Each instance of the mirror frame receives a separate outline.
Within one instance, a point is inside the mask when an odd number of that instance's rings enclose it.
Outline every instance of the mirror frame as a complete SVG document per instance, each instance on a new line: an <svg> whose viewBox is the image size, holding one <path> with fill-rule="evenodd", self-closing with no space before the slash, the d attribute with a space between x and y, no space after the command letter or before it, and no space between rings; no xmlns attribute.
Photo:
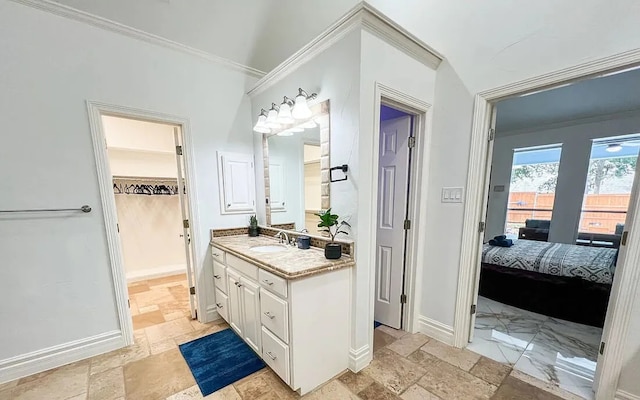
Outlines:
<svg viewBox="0 0 640 400"><path fill-rule="evenodd" d="M327 210L330 206L330 110L330 104L328 99L310 107L313 114L311 118L317 123L320 134L320 147L321 155L320 159L321 181L321 210ZM268 138L275 134L272 133L262 135L263 164L264 168L264 191L266 200L265 204L266 226L272 226L271 204L270 197L269 152ZM302 229L299 226L295 229Z"/></svg>

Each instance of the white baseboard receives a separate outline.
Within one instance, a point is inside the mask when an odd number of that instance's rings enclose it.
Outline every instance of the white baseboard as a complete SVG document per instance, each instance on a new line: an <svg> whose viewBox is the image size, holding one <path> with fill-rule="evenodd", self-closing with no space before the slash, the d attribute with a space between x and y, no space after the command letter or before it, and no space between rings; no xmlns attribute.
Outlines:
<svg viewBox="0 0 640 400"><path fill-rule="evenodd" d="M175 265L168 265L145 269L135 270L130 272L126 272L126 276L127 282L132 282L168 276L184 273L186 274L186 264L177 264Z"/></svg>
<svg viewBox="0 0 640 400"><path fill-rule="evenodd" d="M118 349L125 346L125 341L122 335L121 331L112 331L101 334L28 353L0 361L0 384L58 367L74 362Z"/></svg>
<svg viewBox="0 0 640 400"><path fill-rule="evenodd" d="M618 389L616 392L615 397L616 400L640 400L640 396L638 395L632 394L622 390Z"/></svg>
<svg viewBox="0 0 640 400"><path fill-rule="evenodd" d="M213 322L214 321L218 319L221 319L221 317L217 311L217 307L214 305L212 306L208 306L204 315L201 319L199 314L198 316L200 320L200 322L205 323Z"/></svg>
<svg viewBox="0 0 640 400"><path fill-rule="evenodd" d="M420 315L418 318L418 331L430 337L449 345L454 345L454 331L453 327L434 320Z"/></svg>
<svg viewBox="0 0 640 400"><path fill-rule="evenodd" d="M349 369L354 372L357 372L365 368L372 360L372 356L369 345L366 345L358 349L350 349L349 354Z"/></svg>

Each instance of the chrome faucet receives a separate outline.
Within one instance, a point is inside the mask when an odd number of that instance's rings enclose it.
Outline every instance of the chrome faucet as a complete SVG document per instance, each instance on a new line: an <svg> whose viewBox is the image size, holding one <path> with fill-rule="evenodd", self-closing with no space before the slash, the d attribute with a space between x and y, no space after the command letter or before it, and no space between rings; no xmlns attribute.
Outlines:
<svg viewBox="0 0 640 400"><path fill-rule="evenodd" d="M289 244L289 238L286 232L285 232L281 230L275 234L275 237L280 239L280 243L282 244L283 243ZM284 241L285 239L286 241L286 242Z"/></svg>

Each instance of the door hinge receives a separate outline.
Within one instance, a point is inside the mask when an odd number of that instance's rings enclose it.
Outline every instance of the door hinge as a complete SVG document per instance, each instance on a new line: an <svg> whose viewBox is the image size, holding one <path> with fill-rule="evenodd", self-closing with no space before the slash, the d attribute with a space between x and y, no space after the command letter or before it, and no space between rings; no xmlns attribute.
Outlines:
<svg viewBox="0 0 640 400"><path fill-rule="evenodd" d="M411 221L407 219L408 220L404 220L404 230L408 230L411 229Z"/></svg>
<svg viewBox="0 0 640 400"><path fill-rule="evenodd" d="M176 154L179 155L183 155L183 149L181 145L177 146L176 147Z"/></svg>
<svg viewBox="0 0 640 400"><path fill-rule="evenodd" d="M128 301L128 306L130 309L130 299L126 300Z"/></svg>
<svg viewBox="0 0 640 400"><path fill-rule="evenodd" d="M628 231L624 231L622 234L621 241L621 245L626 245L628 237Z"/></svg>
<svg viewBox="0 0 640 400"><path fill-rule="evenodd" d="M600 344L599 353L601 355L605 354L604 353L605 347L605 342L601 342Z"/></svg>
<svg viewBox="0 0 640 400"><path fill-rule="evenodd" d="M400 298L401 305L402 304L406 304L407 302L407 298L406 294L402 294Z"/></svg>
<svg viewBox="0 0 640 400"><path fill-rule="evenodd" d="M490 128L488 134L488 140L489 142L494 140L495 136L495 129L491 128Z"/></svg>
<svg viewBox="0 0 640 400"><path fill-rule="evenodd" d="M472 305L471 306L471 315L477 314L476 313L477 307L478 306L474 304Z"/></svg>
<svg viewBox="0 0 640 400"><path fill-rule="evenodd" d="M479 232L481 233L485 231L486 227L486 222L482 221L479 224Z"/></svg>
<svg viewBox="0 0 640 400"><path fill-rule="evenodd" d="M188 228L190 227L189 220L183 220L183 228Z"/></svg>
<svg viewBox="0 0 640 400"><path fill-rule="evenodd" d="M191 295L195 295L196 294L196 290L195 287L190 287L190 293Z"/></svg>
<svg viewBox="0 0 640 400"><path fill-rule="evenodd" d="M198 318L198 310L196 310L198 309L194 310L195 316L194 320L197 320Z"/></svg>
<svg viewBox="0 0 640 400"><path fill-rule="evenodd" d="M117 232L119 233L120 232L119 227L119 223L116 224L117 228Z"/></svg>
<svg viewBox="0 0 640 400"><path fill-rule="evenodd" d="M416 144L416 138L412 136L411 135L408 139L408 147L410 148L414 148Z"/></svg>

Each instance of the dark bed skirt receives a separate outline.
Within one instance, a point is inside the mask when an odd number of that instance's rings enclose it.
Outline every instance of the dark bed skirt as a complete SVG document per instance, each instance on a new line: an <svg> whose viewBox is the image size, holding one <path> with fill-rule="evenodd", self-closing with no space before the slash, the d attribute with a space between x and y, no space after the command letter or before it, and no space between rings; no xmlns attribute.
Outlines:
<svg viewBox="0 0 640 400"><path fill-rule="evenodd" d="M482 263L479 290L480 295L502 303L552 317L598 327L603 327L611 288L611 285L591 282L579 278L562 277Z"/></svg>

